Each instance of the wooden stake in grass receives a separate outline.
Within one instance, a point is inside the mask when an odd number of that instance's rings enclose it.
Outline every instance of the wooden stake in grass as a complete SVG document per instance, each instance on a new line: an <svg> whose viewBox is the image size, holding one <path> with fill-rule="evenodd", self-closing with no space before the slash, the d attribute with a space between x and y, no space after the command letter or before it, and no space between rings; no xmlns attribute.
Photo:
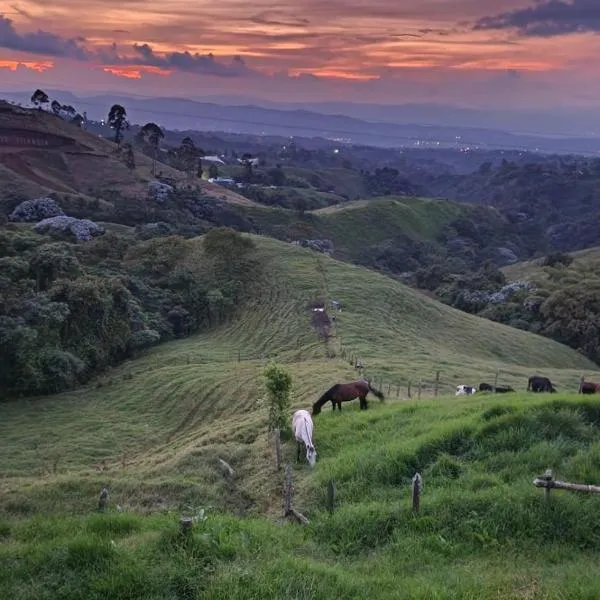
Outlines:
<svg viewBox="0 0 600 600"><path fill-rule="evenodd" d="M292 507L292 472L290 464L286 464L284 470L284 517L286 517L290 514Z"/></svg>
<svg viewBox="0 0 600 600"><path fill-rule="evenodd" d="M553 473L551 468L548 468L545 472L543 476L534 480L534 484L536 487L540 487L540 482L544 482L541 486L545 488L544 498L546 502L550 502L550 493L553 482L554 484L553 477Z"/></svg>
<svg viewBox="0 0 600 600"><path fill-rule="evenodd" d="M106 508L108 504L109 494L108 489L104 487L101 491L99 498L98 506L98 510L103 512Z"/></svg>
<svg viewBox="0 0 600 600"><path fill-rule="evenodd" d="M497 387L500 370L497 370L495 375L494 386L494 391L495 391Z"/></svg>
<svg viewBox="0 0 600 600"><path fill-rule="evenodd" d="M294 509L292 505L293 488L292 481L292 470L290 465L286 464L284 469L285 473L284 484L284 517L291 517L299 523L305 525L309 524L309 520L305 516Z"/></svg>
<svg viewBox="0 0 600 600"><path fill-rule="evenodd" d="M180 532L182 536L186 536L190 534L192 530L193 520L191 517L182 517L180 520Z"/></svg>
<svg viewBox="0 0 600 600"><path fill-rule="evenodd" d="M335 507L335 503L336 489L335 482L332 478L328 483L327 492L327 508L330 513L333 514Z"/></svg>
<svg viewBox="0 0 600 600"><path fill-rule="evenodd" d="M436 371L435 385L434 390L434 396L438 396L439 387L440 377L440 370Z"/></svg>
<svg viewBox="0 0 600 600"><path fill-rule="evenodd" d="M276 464L276 468L278 471L281 469L282 457L281 445L280 428L276 428L274 433L275 453Z"/></svg>
<svg viewBox="0 0 600 600"><path fill-rule="evenodd" d="M407 394L409 399L413 398L412 397L411 390L411 381L409 380L407 388Z"/></svg>
<svg viewBox="0 0 600 600"><path fill-rule="evenodd" d="M418 398L420 401L421 397L422 381L419 381L418 384Z"/></svg>
<svg viewBox="0 0 600 600"><path fill-rule="evenodd" d="M423 487L422 478L419 473L415 473L414 477L412 479L412 509L415 514L419 514L420 508L420 495Z"/></svg>

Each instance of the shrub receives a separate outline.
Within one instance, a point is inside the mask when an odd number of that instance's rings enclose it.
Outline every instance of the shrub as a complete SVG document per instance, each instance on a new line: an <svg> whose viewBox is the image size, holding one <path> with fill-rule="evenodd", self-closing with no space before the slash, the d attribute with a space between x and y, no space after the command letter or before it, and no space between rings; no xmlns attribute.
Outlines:
<svg viewBox="0 0 600 600"><path fill-rule="evenodd" d="M287 414L289 411L291 403L291 393L292 379L290 374L281 366L271 361L264 372L269 408L269 432L278 428L283 431L287 428Z"/></svg>

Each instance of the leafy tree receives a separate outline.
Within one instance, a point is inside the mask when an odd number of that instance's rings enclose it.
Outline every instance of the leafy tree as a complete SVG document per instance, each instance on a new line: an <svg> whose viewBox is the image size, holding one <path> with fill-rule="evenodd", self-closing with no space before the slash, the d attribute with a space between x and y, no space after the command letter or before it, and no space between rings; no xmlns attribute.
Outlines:
<svg viewBox="0 0 600 600"><path fill-rule="evenodd" d="M78 113L68 121L71 123L79 127L81 127L82 126L84 122L84 118Z"/></svg>
<svg viewBox="0 0 600 600"><path fill-rule="evenodd" d="M63 105L61 108L61 114L65 116L63 117L68 120L73 119L76 115L77 114L76 110L73 106L69 105Z"/></svg>
<svg viewBox="0 0 600 600"><path fill-rule="evenodd" d="M156 163L158 155L160 140L164 138L164 133L158 125L152 122L148 122L142 127L139 133L140 137L143 141L146 144L151 148L153 161L152 164L152 175L156 176Z"/></svg>
<svg viewBox="0 0 600 600"><path fill-rule="evenodd" d="M108 115L108 124L115 132L115 136L114 140L119 146L122 139L122 132L130 127L127 118L127 114L125 108L118 104L114 104L111 108Z"/></svg>
<svg viewBox="0 0 600 600"><path fill-rule="evenodd" d="M48 104L49 100L48 95L44 91L40 89L36 89L36 91L32 94L31 98L31 102L37 106L40 111L43 105Z"/></svg>
<svg viewBox="0 0 600 600"><path fill-rule="evenodd" d="M542 264L544 266L554 267L558 265L562 265L568 267L574 260L572 256L568 254L560 252L558 252L546 256Z"/></svg>
<svg viewBox="0 0 600 600"><path fill-rule="evenodd" d="M217 165L213 163L210 163L208 169L208 177L212 179L218 178L219 174L219 173Z"/></svg>
<svg viewBox="0 0 600 600"><path fill-rule="evenodd" d="M279 164L277 167L269 170L267 174L270 178L271 184L279 187L284 186L286 182L286 176L283 170Z"/></svg>
<svg viewBox="0 0 600 600"><path fill-rule="evenodd" d="M253 178L253 169L252 156L248 153L244 153L242 156L242 164L244 168L243 175L243 179L248 183L252 182Z"/></svg>
<svg viewBox="0 0 600 600"><path fill-rule="evenodd" d="M268 427L269 431L273 431L278 428L283 432L289 429L288 418L291 402L292 377L283 367L271 361L264 372L265 385L269 410L268 423Z"/></svg>
<svg viewBox="0 0 600 600"><path fill-rule="evenodd" d="M191 137L185 137L182 141L178 150L179 161L182 169L190 176L199 169L201 174L201 162L199 161L199 157L204 155L203 149L197 148Z"/></svg>
<svg viewBox="0 0 600 600"><path fill-rule="evenodd" d="M51 109L54 114L58 116L60 116L61 112L63 108L61 104L56 100L51 101Z"/></svg>
<svg viewBox="0 0 600 600"><path fill-rule="evenodd" d="M122 158L124 163L127 167L131 171L135 170L136 165L135 161L135 157L132 145L129 143L125 143L122 147Z"/></svg>

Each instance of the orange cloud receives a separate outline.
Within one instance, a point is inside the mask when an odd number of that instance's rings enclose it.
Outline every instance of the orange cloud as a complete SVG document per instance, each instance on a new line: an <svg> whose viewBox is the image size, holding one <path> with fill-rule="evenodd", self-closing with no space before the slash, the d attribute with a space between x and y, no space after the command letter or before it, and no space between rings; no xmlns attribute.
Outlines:
<svg viewBox="0 0 600 600"><path fill-rule="evenodd" d="M55 64L51 61L39 61L5 60L0 60L0 69L7 69L11 71L16 71L19 67L23 67L41 73L53 68Z"/></svg>
<svg viewBox="0 0 600 600"><path fill-rule="evenodd" d="M171 71L151 66L142 66L120 65L118 66L106 66L102 67L103 71L122 78L131 79L141 79L144 73L147 73L162 76L168 76L173 72Z"/></svg>

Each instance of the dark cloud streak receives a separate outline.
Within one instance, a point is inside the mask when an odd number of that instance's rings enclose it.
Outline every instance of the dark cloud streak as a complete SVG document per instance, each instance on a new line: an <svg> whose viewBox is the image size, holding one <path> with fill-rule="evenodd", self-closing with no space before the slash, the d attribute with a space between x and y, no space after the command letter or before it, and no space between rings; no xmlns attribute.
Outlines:
<svg viewBox="0 0 600 600"><path fill-rule="evenodd" d="M65 39L55 34L40 30L30 33L19 34L15 29L13 25L13 21L0 14L0 47L6 49L40 55L46 55L58 57L71 58L78 60L88 60L88 54L82 44L86 39L79 37Z"/></svg>
<svg viewBox="0 0 600 600"><path fill-rule="evenodd" d="M98 62L107 66L126 65L147 66L224 77L235 77L257 73L248 68L240 56L235 56L230 63L219 62L211 53L204 55L187 52L172 52L161 55L156 54L149 44L133 44L133 55L122 54L116 44L104 49L90 50L84 46L85 38L81 37L66 39L58 35L41 30L31 33L20 34L15 30L12 20L0 14L0 48L39 55L72 59L83 62Z"/></svg>
<svg viewBox="0 0 600 600"><path fill-rule="evenodd" d="M473 30L495 30L516 29L520 35L534 37L551 37L579 33L600 33L600 0L543 0L530 7L481 18L473 25Z"/></svg>

